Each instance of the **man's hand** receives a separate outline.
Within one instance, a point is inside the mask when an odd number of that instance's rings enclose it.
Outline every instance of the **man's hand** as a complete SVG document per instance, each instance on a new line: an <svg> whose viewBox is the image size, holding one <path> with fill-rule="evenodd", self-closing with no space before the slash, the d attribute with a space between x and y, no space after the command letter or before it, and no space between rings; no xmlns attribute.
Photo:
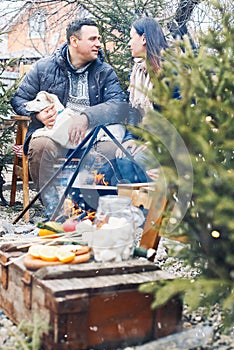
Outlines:
<svg viewBox="0 0 234 350"><path fill-rule="evenodd" d="M51 128L54 126L56 120L57 114L57 112L54 107L54 104L52 104L52 105L48 107L42 111L36 114L36 118L43 123L46 127Z"/></svg>
<svg viewBox="0 0 234 350"><path fill-rule="evenodd" d="M69 139L72 144L76 145L81 141L84 139L86 131L87 131L88 127L88 119L86 115L84 114L79 115L81 116L73 116L74 121L71 126L69 130Z"/></svg>

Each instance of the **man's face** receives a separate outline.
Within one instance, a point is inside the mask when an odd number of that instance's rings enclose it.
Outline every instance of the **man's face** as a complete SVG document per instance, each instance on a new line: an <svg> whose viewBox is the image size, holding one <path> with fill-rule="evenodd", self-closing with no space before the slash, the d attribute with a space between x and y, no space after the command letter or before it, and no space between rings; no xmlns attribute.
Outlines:
<svg viewBox="0 0 234 350"><path fill-rule="evenodd" d="M81 29L80 33L78 38L74 36L71 37L71 42L76 51L76 55L80 57L78 58L84 62L84 63L92 61L96 59L98 55L98 49L101 47L100 38L99 32L97 27L96 26L92 26L84 25Z"/></svg>

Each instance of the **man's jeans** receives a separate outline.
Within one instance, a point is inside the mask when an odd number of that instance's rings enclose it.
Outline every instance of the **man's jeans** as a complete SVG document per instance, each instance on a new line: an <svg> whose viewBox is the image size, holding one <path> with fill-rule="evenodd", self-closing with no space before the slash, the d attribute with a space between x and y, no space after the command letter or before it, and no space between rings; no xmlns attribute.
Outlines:
<svg viewBox="0 0 234 350"><path fill-rule="evenodd" d="M46 137L40 137L31 139L29 146L28 156L29 164L29 169L30 175L37 191L41 189L55 173L54 167L57 162L57 159L66 156L68 152L68 149L65 149L50 139ZM41 195L41 199L43 203L46 207L48 216L52 214L58 203L59 199L59 195L57 189L58 183L58 179L54 179L50 186L43 191ZM92 150L104 155L109 160L115 159L115 154L117 147L112 141L105 141L101 142L98 142L93 145Z"/></svg>

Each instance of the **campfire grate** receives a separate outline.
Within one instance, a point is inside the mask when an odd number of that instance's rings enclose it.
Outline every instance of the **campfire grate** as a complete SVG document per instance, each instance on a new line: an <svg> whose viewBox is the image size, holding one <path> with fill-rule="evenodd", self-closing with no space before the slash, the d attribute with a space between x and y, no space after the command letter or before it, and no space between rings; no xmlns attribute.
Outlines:
<svg viewBox="0 0 234 350"><path fill-rule="evenodd" d="M91 130L90 132L83 140L70 154L61 166L48 181L49 182L45 183L35 196L16 218L13 222L13 224L17 223L24 215L41 195L62 172L69 166L72 161L73 157L79 152L81 153L81 157L74 172L70 178L60 199L57 206L51 216L49 220L54 220L58 214L64 202L64 201L71 191L74 182L80 170L80 168L85 157L90 151L95 141L100 130L102 129L126 156L130 160L137 165L136 161L134 159L131 154L127 151L115 137L108 129L105 125L99 125ZM102 193L110 194L111 191L115 191L117 194L117 189L110 188L108 193L107 191L107 187L113 187L111 186L104 186L101 188L93 188ZM83 188L82 191L88 191L88 188ZM97 199L93 205L97 206Z"/></svg>

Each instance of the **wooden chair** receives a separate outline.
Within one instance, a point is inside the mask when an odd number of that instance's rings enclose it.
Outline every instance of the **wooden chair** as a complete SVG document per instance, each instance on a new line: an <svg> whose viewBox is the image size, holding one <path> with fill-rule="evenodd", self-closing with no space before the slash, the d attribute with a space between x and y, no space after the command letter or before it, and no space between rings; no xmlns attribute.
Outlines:
<svg viewBox="0 0 234 350"><path fill-rule="evenodd" d="M29 180L30 180L28 164L28 158L23 152L21 147L24 143L25 138L30 118L31 117L24 116L20 116L16 115L11 117L16 123L16 141L14 146L12 147L15 152L14 157L11 188L10 203L11 207L15 204L16 198L17 185L18 181L22 181L23 199L23 209L29 205ZM20 68L19 73L20 79L31 69L32 65L20 63ZM61 166L66 159L67 158L58 158L58 162L57 166ZM27 222L29 221L29 210L24 215L24 221ZM72 159L72 163L77 163L79 159L76 158Z"/></svg>
<svg viewBox="0 0 234 350"><path fill-rule="evenodd" d="M29 204L29 178L28 161L28 157L22 152L15 152L14 157L12 176L11 191L10 200L10 204L12 207L15 203L17 186L17 182L20 180L22 181L23 197L23 209ZM25 138L30 118L26 116L20 116L16 115L11 118L16 122L16 141L15 146L19 146L23 145ZM20 62L20 67L19 76L22 77L31 69L31 65L26 65ZM24 216L25 223L29 221L29 212L26 212Z"/></svg>

